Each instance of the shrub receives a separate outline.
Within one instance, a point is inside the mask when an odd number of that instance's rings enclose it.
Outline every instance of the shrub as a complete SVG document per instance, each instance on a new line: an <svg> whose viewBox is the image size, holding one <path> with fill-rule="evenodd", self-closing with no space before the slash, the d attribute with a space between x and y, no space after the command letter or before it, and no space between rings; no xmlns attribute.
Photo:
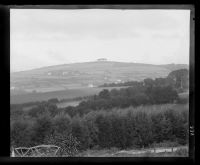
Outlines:
<svg viewBox="0 0 200 165"><path fill-rule="evenodd" d="M56 154L59 156L70 156L68 157L74 156L78 153L78 149L77 149L80 144L80 143L75 136L74 138L72 134L70 134L68 135L64 133L60 134L62 133L55 133L57 134L52 134L45 137L44 142L46 144L56 145L60 147L60 149L58 153Z"/></svg>
<svg viewBox="0 0 200 165"><path fill-rule="evenodd" d="M30 121L25 120L21 120L19 121L20 120L13 122L11 126L11 146L14 147L28 147L32 145L33 144L32 137L34 134L32 127L32 123L28 122Z"/></svg>
<svg viewBox="0 0 200 165"><path fill-rule="evenodd" d="M188 149L184 148L181 148L175 151L175 153L176 156L180 156L183 157L181 156L185 157L188 156Z"/></svg>

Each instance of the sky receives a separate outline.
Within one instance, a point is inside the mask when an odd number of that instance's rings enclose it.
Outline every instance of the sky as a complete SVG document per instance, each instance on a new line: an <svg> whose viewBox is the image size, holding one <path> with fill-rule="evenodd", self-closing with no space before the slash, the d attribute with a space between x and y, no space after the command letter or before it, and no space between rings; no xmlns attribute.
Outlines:
<svg viewBox="0 0 200 165"><path fill-rule="evenodd" d="M27 70L47 66L71 63L94 61L100 58L105 58L111 61L129 62L155 64L168 64L172 63L179 64L189 64L189 34L190 10L129 10L107 9L58 10L54 9L11 9L10 18L10 62L11 72Z"/></svg>

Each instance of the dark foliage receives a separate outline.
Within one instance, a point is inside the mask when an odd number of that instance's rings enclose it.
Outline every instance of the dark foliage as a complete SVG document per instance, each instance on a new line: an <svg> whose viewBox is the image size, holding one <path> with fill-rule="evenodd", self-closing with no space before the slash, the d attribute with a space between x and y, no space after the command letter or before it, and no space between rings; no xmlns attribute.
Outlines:
<svg viewBox="0 0 200 165"><path fill-rule="evenodd" d="M44 143L57 145L69 148L75 145L77 150L84 150L98 146L100 148L107 148L116 147L122 149L124 149L132 147L141 148L150 146L155 143L161 143L166 141L171 142L175 142L180 145L184 145L188 143L188 109L182 110L167 109L161 111L153 112L134 110L134 108L130 108L125 110L124 109L108 111L103 110L101 111L93 111L86 114L82 117L76 116L72 118L64 113L63 112L53 117L47 113L35 120L34 118L28 120L16 121L12 123L11 130L11 144L15 147L25 147L43 144ZM73 137L75 143L70 144L68 138L71 134Z"/></svg>
<svg viewBox="0 0 200 165"><path fill-rule="evenodd" d="M160 87L166 86L170 86L174 88L178 91L180 92L187 91L189 88L189 73L188 69L180 69L178 70L177 70L170 72L166 78L157 78L154 80L150 78L145 78L143 82L134 81L130 81L121 83L110 83L108 84L106 83L100 86L101 87L114 87L129 86L133 86L138 87L144 85L147 87L151 87L162 86Z"/></svg>

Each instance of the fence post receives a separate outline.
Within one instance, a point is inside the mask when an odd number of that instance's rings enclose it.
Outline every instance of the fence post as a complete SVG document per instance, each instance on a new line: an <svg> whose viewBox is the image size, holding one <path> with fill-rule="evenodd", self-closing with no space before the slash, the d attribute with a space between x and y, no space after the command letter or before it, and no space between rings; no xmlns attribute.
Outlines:
<svg viewBox="0 0 200 165"><path fill-rule="evenodd" d="M11 157L15 157L15 153L13 147L12 150Z"/></svg>

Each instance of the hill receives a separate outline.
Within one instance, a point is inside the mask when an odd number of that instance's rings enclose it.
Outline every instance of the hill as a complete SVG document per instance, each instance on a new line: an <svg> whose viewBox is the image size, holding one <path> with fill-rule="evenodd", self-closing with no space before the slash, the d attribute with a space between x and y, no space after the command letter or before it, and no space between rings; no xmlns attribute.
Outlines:
<svg viewBox="0 0 200 165"><path fill-rule="evenodd" d="M140 81L146 78L166 77L171 71L182 68L188 68L188 65L182 64L157 65L135 63L131 63L108 61L93 61L95 62L90 62L67 64L46 67L30 70L18 72L11 72L11 95L29 92L45 92L62 90L82 88L89 87L93 87L107 83L119 82L132 81L137 80L135 81Z"/></svg>

